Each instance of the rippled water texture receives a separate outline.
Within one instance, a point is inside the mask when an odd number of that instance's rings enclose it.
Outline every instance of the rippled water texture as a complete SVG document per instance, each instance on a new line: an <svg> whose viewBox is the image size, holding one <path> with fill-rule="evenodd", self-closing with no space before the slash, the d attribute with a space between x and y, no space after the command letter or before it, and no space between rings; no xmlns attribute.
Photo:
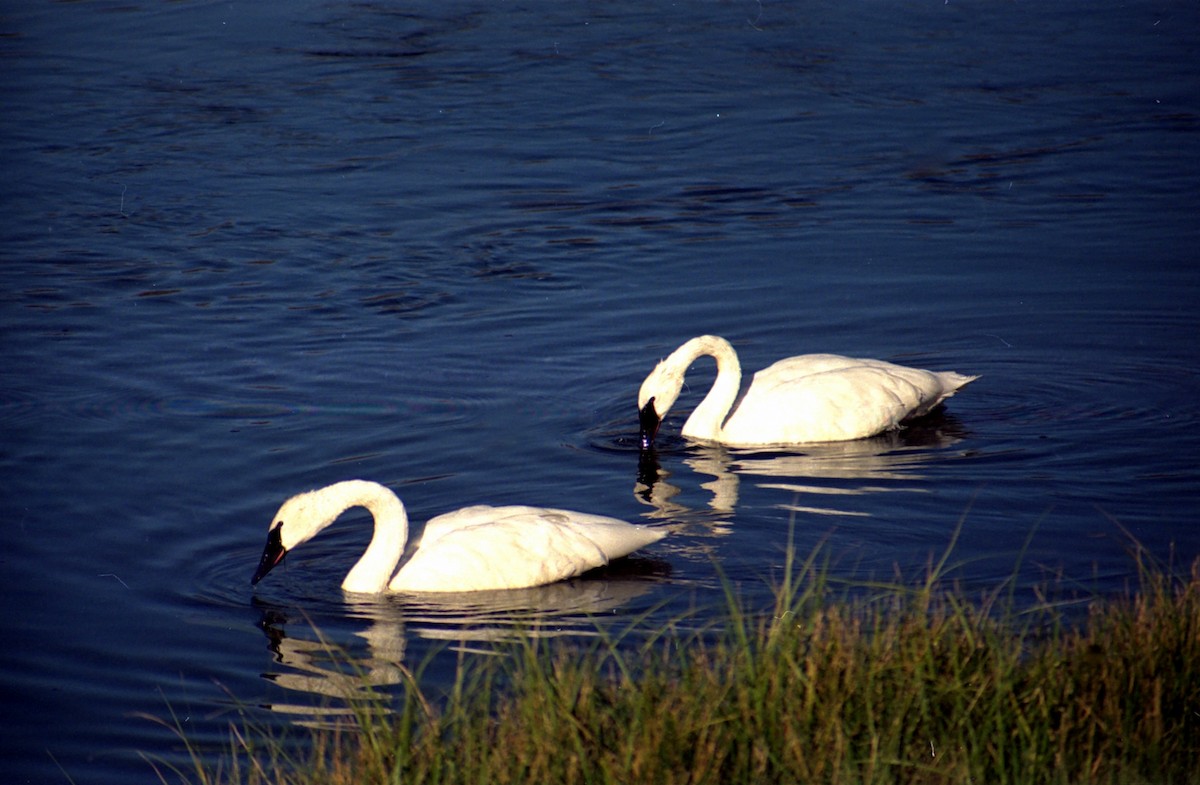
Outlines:
<svg viewBox="0 0 1200 785"><path fill-rule="evenodd" d="M174 713L209 755L244 711L257 723L320 724L336 716L347 680L316 634L351 653L385 695L403 690L403 667L421 663L432 695L464 657L485 656L514 634L588 637L636 624L632 640L686 614L702 625L721 607L723 573L754 607L764 607L790 536L803 553L823 542L833 571L846 578L917 576L962 531L947 564L971 592L1011 583L1022 603L1046 580L1062 595L1121 592L1135 575L1131 542L1178 566L1196 558L1200 406L1196 380L1200 15L1193 4L1142 2L1086 8L934 0L903 3L297 3L7 4L0 20L4 210L0 212L0 537L5 633L1 738L8 782L155 782L139 753L183 761L171 732L140 716ZM354 512L250 589L271 514L292 493L355 476L394 487L417 522L467 503L529 503L589 510L671 528L671 535L635 558L571 583L520 592L437 598L345 598L337 585L369 536L369 519ZM830 351L982 376L936 415L902 432L854 443L790 450L731 450L687 443L679 428L712 379L712 362L698 363L651 459L638 462L635 399L641 378L682 341L706 332L729 338L748 373L794 353Z"/></svg>

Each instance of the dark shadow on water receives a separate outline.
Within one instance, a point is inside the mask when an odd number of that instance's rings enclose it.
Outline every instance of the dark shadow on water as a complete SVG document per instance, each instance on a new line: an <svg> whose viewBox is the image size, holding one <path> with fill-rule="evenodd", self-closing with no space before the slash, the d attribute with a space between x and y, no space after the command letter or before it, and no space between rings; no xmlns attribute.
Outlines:
<svg viewBox="0 0 1200 785"><path fill-rule="evenodd" d="M828 444L853 444L882 442L897 448L942 447L949 442L968 438L972 433L962 421L943 406L921 417L906 421L901 429L862 439ZM642 453L636 416L627 419L609 420L589 430L586 439L587 446L598 451L623 453L636 451ZM675 428L662 427L649 453L659 455L669 455L687 451L699 443L682 436L679 429L689 413L670 418ZM745 453L779 452L788 453L823 446L815 445L778 446L751 448L726 448Z"/></svg>

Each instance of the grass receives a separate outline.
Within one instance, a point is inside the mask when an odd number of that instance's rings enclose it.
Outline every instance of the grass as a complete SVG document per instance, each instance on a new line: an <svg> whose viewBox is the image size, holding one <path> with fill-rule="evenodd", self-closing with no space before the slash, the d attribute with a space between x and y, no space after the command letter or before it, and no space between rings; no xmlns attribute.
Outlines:
<svg viewBox="0 0 1200 785"><path fill-rule="evenodd" d="M718 628L685 632L684 620L644 641L606 639L586 647L532 637L512 647L510 658L480 657L464 665L446 697L428 701L412 679L387 716L365 709L351 728L316 731L300 746L245 728L232 732L229 755L216 764L194 759L194 771L170 771L183 782L301 785L367 783L854 783L1200 783L1200 560L1184 575L1173 575L1138 548L1139 587L1117 600L1093 601L1085 617L1066 624L1052 603L1020 611L998 593L973 602L938 578L945 560L914 585L857 586L853 593L835 588L814 554L802 562L789 561L770 614L747 613L733 588L726 587L731 618Z"/></svg>

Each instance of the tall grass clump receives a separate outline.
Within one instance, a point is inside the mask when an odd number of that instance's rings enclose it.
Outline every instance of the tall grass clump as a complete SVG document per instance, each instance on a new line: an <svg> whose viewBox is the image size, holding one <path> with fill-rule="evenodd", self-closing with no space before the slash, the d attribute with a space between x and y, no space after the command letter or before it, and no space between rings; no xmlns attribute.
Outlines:
<svg viewBox="0 0 1200 785"><path fill-rule="evenodd" d="M815 558L788 564L769 613L749 613L728 586L729 619L706 630L686 631L685 618L641 643L609 637L587 647L532 638L514 646L509 658L482 658L465 666L445 700L426 702L413 682L390 716L364 712L355 730L317 732L303 761L255 752L258 763L223 769L237 774L226 782L348 785L352 783L854 783L1200 783L1200 560L1180 577L1147 562L1139 552L1140 585L1119 599L1094 601L1085 617L1066 624L1051 604L1020 610L991 595L972 601L939 579L940 564L921 582L837 589Z"/></svg>

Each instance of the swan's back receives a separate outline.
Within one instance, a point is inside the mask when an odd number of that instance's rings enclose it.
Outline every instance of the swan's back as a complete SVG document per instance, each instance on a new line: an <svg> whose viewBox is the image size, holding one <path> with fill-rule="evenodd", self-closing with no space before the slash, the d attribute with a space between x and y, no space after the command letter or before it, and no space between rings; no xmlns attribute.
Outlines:
<svg viewBox="0 0 1200 785"><path fill-rule="evenodd" d="M811 354L784 359L756 373L750 387L723 427L722 440L732 445L842 441L867 437L899 427L904 421L926 414L975 378L950 371L931 371L902 366L878 360L825 354Z"/></svg>
<svg viewBox="0 0 1200 785"><path fill-rule="evenodd" d="M632 524L609 517L564 510L522 506L473 506L435 517L426 524L419 546L388 585L393 591L464 591L521 588L564 580L601 566L665 537L666 531Z"/></svg>

